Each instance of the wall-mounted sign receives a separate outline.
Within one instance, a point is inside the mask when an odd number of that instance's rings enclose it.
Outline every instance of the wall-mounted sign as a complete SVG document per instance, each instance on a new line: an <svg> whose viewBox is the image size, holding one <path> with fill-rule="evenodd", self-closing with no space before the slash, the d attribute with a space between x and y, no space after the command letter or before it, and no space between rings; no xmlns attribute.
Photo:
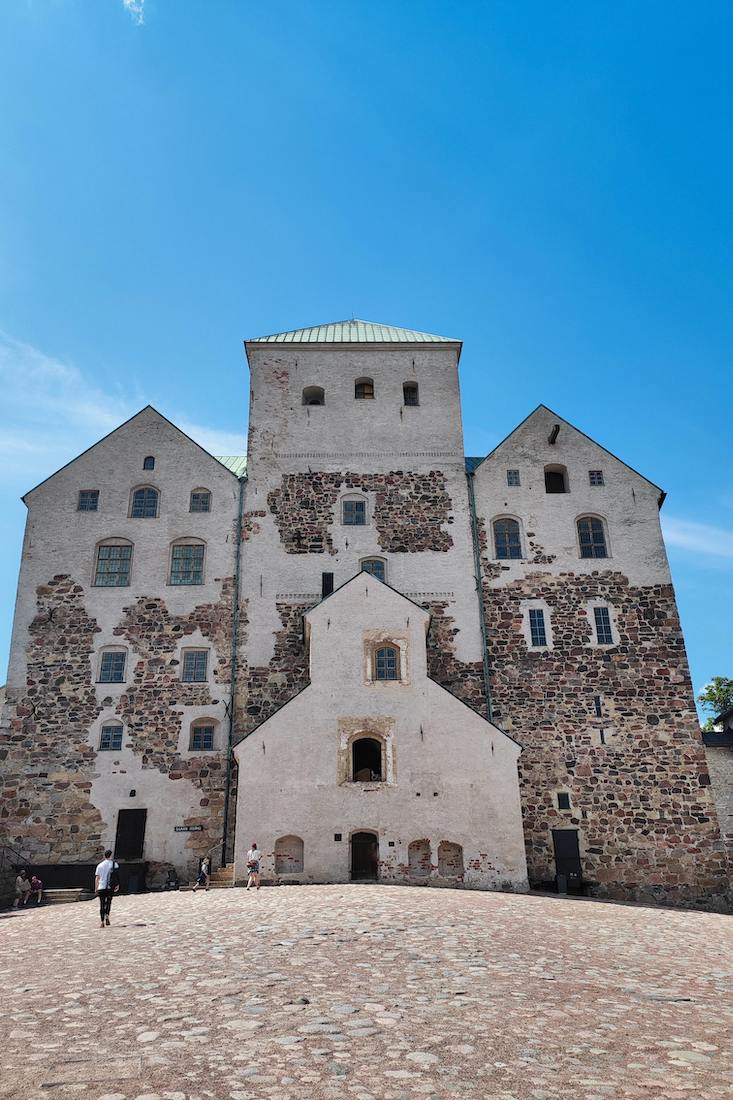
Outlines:
<svg viewBox="0 0 733 1100"><path fill-rule="evenodd" d="M189 825L187 826L175 826L173 831L180 832L192 832L203 831L203 825Z"/></svg>

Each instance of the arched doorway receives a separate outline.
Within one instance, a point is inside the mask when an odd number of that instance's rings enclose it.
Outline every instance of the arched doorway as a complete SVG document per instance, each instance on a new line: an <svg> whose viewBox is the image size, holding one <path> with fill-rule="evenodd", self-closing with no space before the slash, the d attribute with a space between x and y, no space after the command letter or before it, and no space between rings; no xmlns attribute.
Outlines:
<svg viewBox="0 0 733 1100"><path fill-rule="evenodd" d="M378 839L376 834L371 832L355 832L351 838L351 880L369 880L376 881L378 877Z"/></svg>

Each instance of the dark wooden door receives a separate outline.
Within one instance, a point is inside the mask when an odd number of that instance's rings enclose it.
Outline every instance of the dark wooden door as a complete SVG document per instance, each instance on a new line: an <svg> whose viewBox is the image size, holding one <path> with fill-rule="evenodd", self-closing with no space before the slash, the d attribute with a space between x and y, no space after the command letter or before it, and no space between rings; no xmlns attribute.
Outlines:
<svg viewBox="0 0 733 1100"><path fill-rule="evenodd" d="M378 876L378 843L377 838L373 833L359 832L352 835L351 842L351 880L376 880Z"/></svg>
<svg viewBox="0 0 733 1100"><path fill-rule="evenodd" d="M577 830L552 830L556 870L556 879L559 889L564 883L567 893L578 894L582 892L582 869L579 850L578 834Z"/></svg>
<svg viewBox="0 0 733 1100"><path fill-rule="evenodd" d="M143 852L147 809L126 809L119 811L118 817L114 856L118 859L125 860L138 860L142 858Z"/></svg>

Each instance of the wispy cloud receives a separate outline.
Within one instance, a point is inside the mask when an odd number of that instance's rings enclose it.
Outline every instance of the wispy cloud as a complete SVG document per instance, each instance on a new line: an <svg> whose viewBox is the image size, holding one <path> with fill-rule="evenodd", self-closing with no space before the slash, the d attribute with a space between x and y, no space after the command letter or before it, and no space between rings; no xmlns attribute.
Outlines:
<svg viewBox="0 0 733 1100"><path fill-rule="evenodd" d="M733 564L733 531L711 525L685 520L672 516L664 516L662 520L663 531L667 545L696 554L729 561Z"/></svg>
<svg viewBox="0 0 733 1100"><path fill-rule="evenodd" d="M148 402L155 404L153 395L142 395L131 390L107 390L96 385L78 368L14 338L0 329L0 392L2 396L0 432L0 487L21 493L52 473L127 419ZM242 454L245 446L245 435L202 425L166 409L166 414L204 448L215 454Z"/></svg>
<svg viewBox="0 0 733 1100"><path fill-rule="evenodd" d="M145 0L121 0L125 9L131 16L135 24L139 26L144 25L144 8Z"/></svg>

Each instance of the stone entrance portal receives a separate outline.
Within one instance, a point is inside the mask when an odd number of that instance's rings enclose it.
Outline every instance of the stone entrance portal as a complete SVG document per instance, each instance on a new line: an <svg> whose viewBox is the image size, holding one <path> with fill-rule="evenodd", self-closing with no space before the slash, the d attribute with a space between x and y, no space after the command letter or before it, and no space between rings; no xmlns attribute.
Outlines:
<svg viewBox="0 0 733 1100"><path fill-rule="evenodd" d="M357 832L351 836L351 880L378 880L378 840L376 834L369 832Z"/></svg>

